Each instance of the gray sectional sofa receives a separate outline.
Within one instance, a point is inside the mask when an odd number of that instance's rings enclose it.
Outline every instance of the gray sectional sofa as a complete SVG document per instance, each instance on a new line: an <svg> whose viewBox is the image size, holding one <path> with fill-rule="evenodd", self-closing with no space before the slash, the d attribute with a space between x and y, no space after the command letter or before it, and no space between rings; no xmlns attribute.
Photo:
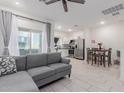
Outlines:
<svg viewBox="0 0 124 93"><path fill-rule="evenodd" d="M70 77L71 71L72 66L68 63L70 63L70 61L69 59L65 59L61 57L61 53L51 53L47 54L43 54L31 55L20 57L16 57L16 61L17 71L19 72L9 75L5 75L7 76L0 77L0 92L37 92L40 90L37 88L47 84L51 82L67 75Z"/></svg>

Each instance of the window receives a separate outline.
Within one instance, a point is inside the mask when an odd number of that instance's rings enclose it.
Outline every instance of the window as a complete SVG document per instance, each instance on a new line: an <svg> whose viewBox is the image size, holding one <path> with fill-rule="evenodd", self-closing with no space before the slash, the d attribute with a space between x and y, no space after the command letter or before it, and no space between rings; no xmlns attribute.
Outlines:
<svg viewBox="0 0 124 93"><path fill-rule="evenodd" d="M19 47L20 55L35 54L42 52L41 51L42 36L42 32L40 31L30 30L19 28Z"/></svg>

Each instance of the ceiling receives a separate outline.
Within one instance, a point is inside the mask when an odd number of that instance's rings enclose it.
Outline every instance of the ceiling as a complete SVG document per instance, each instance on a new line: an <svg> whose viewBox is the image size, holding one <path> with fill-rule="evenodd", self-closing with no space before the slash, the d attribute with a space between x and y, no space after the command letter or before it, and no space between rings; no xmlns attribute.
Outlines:
<svg viewBox="0 0 124 93"><path fill-rule="evenodd" d="M39 17L45 19L50 19L54 21L56 25L57 26L61 25L63 29L63 30L72 29L76 31L82 30L86 28L91 27L98 26L100 23L100 21L105 21L105 23L113 23L115 21L119 21L124 19L124 11L123 9L120 13L120 15L113 17L112 15L104 16L101 12L101 11L116 5L122 3L124 4L124 0L86 0L86 3L83 5L70 2L68 2L69 11L68 13L64 12L62 5L62 3L60 2L55 3L48 6L43 3L44 2L39 2L39 0L0 0L0 6L4 6L4 7L12 9L18 11L34 16ZM14 4L17 2L21 3L18 5ZM74 25L79 25L76 27L74 27Z"/></svg>

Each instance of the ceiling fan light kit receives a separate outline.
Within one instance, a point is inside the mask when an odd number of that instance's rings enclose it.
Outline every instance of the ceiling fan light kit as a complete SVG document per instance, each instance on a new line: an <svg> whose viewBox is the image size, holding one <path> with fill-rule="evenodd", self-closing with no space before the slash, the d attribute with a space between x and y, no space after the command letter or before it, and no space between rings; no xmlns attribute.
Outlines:
<svg viewBox="0 0 124 93"><path fill-rule="evenodd" d="M63 7L65 11L65 12L69 12L68 11L67 1L81 4L85 4L85 0L40 0L38 1L42 1L47 5L52 4L59 1L62 1Z"/></svg>

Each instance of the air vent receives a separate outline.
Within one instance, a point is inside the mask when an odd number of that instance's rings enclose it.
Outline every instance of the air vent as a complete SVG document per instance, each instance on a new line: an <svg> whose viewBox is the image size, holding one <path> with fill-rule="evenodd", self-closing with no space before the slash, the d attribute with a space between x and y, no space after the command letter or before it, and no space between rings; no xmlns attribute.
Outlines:
<svg viewBox="0 0 124 93"><path fill-rule="evenodd" d="M120 11L124 9L124 5L122 4L117 5L115 6L102 11L103 14L106 15L112 14L113 16L121 14L120 13Z"/></svg>

